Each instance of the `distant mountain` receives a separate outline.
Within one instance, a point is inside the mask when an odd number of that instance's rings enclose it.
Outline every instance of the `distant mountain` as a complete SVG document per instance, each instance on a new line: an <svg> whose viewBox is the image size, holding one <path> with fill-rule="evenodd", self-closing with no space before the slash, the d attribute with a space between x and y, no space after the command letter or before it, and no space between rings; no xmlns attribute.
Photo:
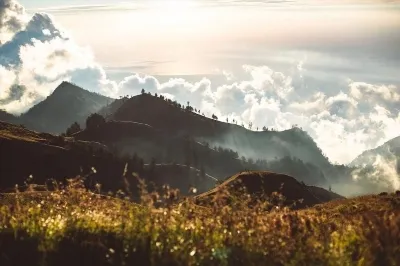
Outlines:
<svg viewBox="0 0 400 266"><path fill-rule="evenodd" d="M87 117L92 113L98 112L101 109L113 101L113 99L91 92L85 90L77 86L67 82L62 82L49 97L44 100L33 107L26 113L21 116L21 119L26 126L31 129L42 132L57 133L63 133L72 123L77 122L83 125Z"/></svg>
<svg viewBox="0 0 400 266"><path fill-rule="evenodd" d="M17 124L19 119L19 118L3 110L0 110L0 121L9 122L9 123L13 123Z"/></svg>
<svg viewBox="0 0 400 266"><path fill-rule="evenodd" d="M374 149L365 151L360 155L352 161L350 165L353 166L372 165L377 162L379 156L380 158L379 160L391 161L394 160L399 160L400 156L400 136L395 138L388 141L382 145Z"/></svg>
<svg viewBox="0 0 400 266"><path fill-rule="evenodd" d="M119 121L132 121L146 124L163 131L168 135L173 136L190 136L201 142L206 142L213 146L219 146L237 151L241 155L255 160L259 159L274 160L287 156L300 159L305 162L309 162L323 169L331 165L313 140L306 132L296 128L280 132L274 131L252 131L240 126L233 124L221 122L210 118L205 117L191 110L192 108L183 106L169 100L153 96L146 94L142 94L131 98L125 101L114 113L110 118Z"/></svg>

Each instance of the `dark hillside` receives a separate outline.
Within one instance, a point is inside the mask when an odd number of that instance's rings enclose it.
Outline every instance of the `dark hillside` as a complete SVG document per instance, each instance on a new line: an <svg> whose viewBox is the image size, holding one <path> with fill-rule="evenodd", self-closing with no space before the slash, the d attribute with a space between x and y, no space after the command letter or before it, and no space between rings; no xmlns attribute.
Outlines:
<svg viewBox="0 0 400 266"><path fill-rule="evenodd" d="M221 146L225 148L229 148L236 151L241 155L255 159L264 159L269 160L278 159L288 155L314 164L323 170L331 165L328 160L322 153L310 136L305 132L297 128L292 129L280 132L274 131L252 131L237 125L222 122L205 117L190 110L190 108L182 106L175 102L146 94L142 94L131 98L125 101L119 109L113 114L112 119L120 121L132 121L147 124L164 131L167 134L181 136L190 136L198 140L209 142L211 145Z"/></svg>
<svg viewBox="0 0 400 266"><path fill-rule="evenodd" d="M145 166L143 159L137 156L128 158L121 158L110 152L107 147L99 143L75 140L71 138L65 138L45 133L39 133L28 130L23 127L5 123L0 123L0 190L13 188L16 184L24 186L29 177L34 177L29 182L41 185L47 183L52 179L58 182L65 182L67 178L73 178L77 176L87 176L85 183L88 188L94 188L97 183L101 184L103 191L116 191L121 189L132 195L133 199L138 199L139 192L137 179L132 173L142 178L147 182L153 182L157 188L169 183L171 177L171 188L182 190L182 194L188 193L190 187L197 186L200 193L206 191L214 186L215 180L206 175L199 175L199 172L187 167L168 167L153 165ZM129 189L127 192L127 184L129 184Z"/></svg>

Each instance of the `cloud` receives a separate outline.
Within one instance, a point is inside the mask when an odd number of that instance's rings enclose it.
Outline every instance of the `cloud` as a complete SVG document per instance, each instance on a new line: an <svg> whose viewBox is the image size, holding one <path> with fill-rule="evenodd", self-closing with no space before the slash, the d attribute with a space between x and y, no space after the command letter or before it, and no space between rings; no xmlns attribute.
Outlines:
<svg viewBox="0 0 400 266"><path fill-rule="evenodd" d="M396 106L400 106L395 93L399 89L393 85L378 85L349 81L341 91L330 97L316 89L310 98L298 93L299 88L293 83L293 79L283 73L274 71L266 66L253 66L245 65L242 70L248 75L243 80L214 87L208 79L203 79L198 82L191 83L181 79L172 79L164 83L159 83L154 77L148 76L140 78L136 75L130 77L135 81L129 83L123 82L124 94L135 94L144 86L149 92L166 93L182 103L190 102L195 108L199 108L210 117L214 112L222 121L235 119L238 123L247 125L253 122L253 130L264 126L280 130L288 129L295 123L308 132L315 140L320 147L333 162L348 163L365 150L373 148L398 135L400 131L400 114ZM298 71L305 71L303 65Z"/></svg>
<svg viewBox="0 0 400 266"><path fill-rule="evenodd" d="M399 175L397 171L397 166L398 160L394 154L390 152L390 155L383 156L379 155L374 156L372 163L363 167L355 169L352 173L353 180L361 182L366 181L376 184L380 188L376 189L395 191L396 190L400 190L400 179Z"/></svg>
<svg viewBox="0 0 400 266"><path fill-rule="evenodd" d="M24 8L18 3L12 0L0 0L0 45L5 42L12 38L12 36L24 26L26 18Z"/></svg>
<svg viewBox="0 0 400 266"><path fill-rule="evenodd" d="M43 13L37 13L30 17L25 12L19 4L13 1L0 1L2 23L0 28L0 32L10 32L10 27L7 22L12 18L17 19L22 23L17 27L13 27L12 37L0 46L0 108L15 114L19 114L28 110L33 105L47 97L62 81L66 80L79 84L89 90L94 91L110 96L116 96L117 90L117 83L108 79L104 70L95 60L91 49L78 46L68 34L58 26L50 15Z"/></svg>

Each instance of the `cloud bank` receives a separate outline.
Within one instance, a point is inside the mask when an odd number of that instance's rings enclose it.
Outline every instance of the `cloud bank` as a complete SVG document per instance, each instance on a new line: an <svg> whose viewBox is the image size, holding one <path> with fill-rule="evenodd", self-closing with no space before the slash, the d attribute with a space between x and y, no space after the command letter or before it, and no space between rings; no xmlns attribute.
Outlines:
<svg viewBox="0 0 400 266"><path fill-rule="evenodd" d="M295 124L307 131L315 140L320 147L333 162L348 163L363 151L377 146L391 138L398 136L400 131L400 87L389 84L370 84L360 81L348 80L339 93L330 96L318 90L307 89L303 76L307 71L307 63L297 62L294 67L295 71L289 70L285 73L274 70L267 66L244 65L240 73L232 73L231 70L221 70L227 78L225 85L214 86L207 76L193 83L181 78L174 78L162 83L153 76L134 73L120 81L109 80L102 66L97 63L90 48L77 45L71 37L47 13L38 13L31 16L27 14L22 6L11 0L0 0L0 108L15 114L23 113L32 106L46 97L64 80L72 81L86 89L110 96L129 95L139 94L142 88L149 92L167 95L182 103L190 102L192 106L209 116L215 114L222 120L235 121L239 124L253 124L253 131L265 127L281 130L289 128ZM236 74L244 78L236 79Z"/></svg>

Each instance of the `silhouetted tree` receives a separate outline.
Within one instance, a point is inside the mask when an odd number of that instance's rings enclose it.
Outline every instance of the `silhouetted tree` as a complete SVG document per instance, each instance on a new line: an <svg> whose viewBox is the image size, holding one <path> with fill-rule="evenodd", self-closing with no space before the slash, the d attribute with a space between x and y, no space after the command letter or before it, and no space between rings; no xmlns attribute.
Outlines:
<svg viewBox="0 0 400 266"><path fill-rule="evenodd" d="M89 129L93 129L97 128L106 122L105 118L102 115L95 113L89 116L86 121L86 128Z"/></svg>
<svg viewBox="0 0 400 266"><path fill-rule="evenodd" d="M214 113L212 116L212 119L217 120L218 120L218 118Z"/></svg>
<svg viewBox="0 0 400 266"><path fill-rule="evenodd" d="M268 131L268 128L264 126L263 129L263 131Z"/></svg>
<svg viewBox="0 0 400 266"><path fill-rule="evenodd" d="M251 131L253 124L252 122L249 122L249 128Z"/></svg>
<svg viewBox="0 0 400 266"><path fill-rule="evenodd" d="M154 96L157 97L158 97L158 94L156 92Z"/></svg>
<svg viewBox="0 0 400 266"><path fill-rule="evenodd" d="M144 88L142 88L141 93L141 94L145 94L145 92Z"/></svg>
<svg viewBox="0 0 400 266"><path fill-rule="evenodd" d="M76 122L74 122L66 131L66 136L71 136L76 133L81 131L81 129L80 125Z"/></svg>

